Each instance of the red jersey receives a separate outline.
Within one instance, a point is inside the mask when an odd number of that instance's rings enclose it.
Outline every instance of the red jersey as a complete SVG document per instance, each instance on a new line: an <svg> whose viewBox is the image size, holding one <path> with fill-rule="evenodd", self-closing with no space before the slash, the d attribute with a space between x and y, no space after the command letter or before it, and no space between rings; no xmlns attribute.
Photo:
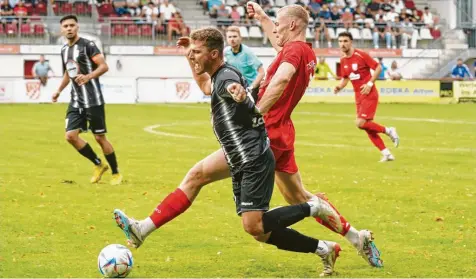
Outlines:
<svg viewBox="0 0 476 279"><path fill-rule="evenodd" d="M365 52L355 48L351 57L342 57L340 60L341 64L340 64L342 76L351 80L355 93L355 99L357 102L364 98L370 97L371 98L378 98L378 92L374 84L368 95L362 95L360 87L370 81L371 77L371 73L370 69L375 70L379 64L378 62L373 59Z"/></svg>
<svg viewBox="0 0 476 279"><path fill-rule="evenodd" d="M277 56L267 69L266 78L260 89L258 101L261 99L269 84L281 63L286 62L290 63L295 67L296 71L280 98L275 103L264 117L266 128L273 148L285 150L292 149L294 144L294 129L293 124L290 118L294 109L304 94L308 85L314 74L314 70L316 63L316 57L314 52L306 42L296 41L286 43Z"/></svg>

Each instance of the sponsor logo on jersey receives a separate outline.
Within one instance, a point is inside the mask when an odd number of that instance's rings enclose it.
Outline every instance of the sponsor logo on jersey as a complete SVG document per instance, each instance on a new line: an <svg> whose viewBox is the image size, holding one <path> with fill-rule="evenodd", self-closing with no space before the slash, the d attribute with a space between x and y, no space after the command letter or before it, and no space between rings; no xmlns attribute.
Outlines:
<svg viewBox="0 0 476 279"><path fill-rule="evenodd" d="M72 60L68 60L66 64L66 71L67 71L70 78L74 78L80 73L79 66L76 62Z"/></svg>
<svg viewBox="0 0 476 279"><path fill-rule="evenodd" d="M352 70L355 71L358 69L358 64L357 63L353 63L352 66Z"/></svg>
<svg viewBox="0 0 476 279"><path fill-rule="evenodd" d="M352 72L349 76L349 79L352 80L359 80L361 78L360 75L361 74L357 74Z"/></svg>

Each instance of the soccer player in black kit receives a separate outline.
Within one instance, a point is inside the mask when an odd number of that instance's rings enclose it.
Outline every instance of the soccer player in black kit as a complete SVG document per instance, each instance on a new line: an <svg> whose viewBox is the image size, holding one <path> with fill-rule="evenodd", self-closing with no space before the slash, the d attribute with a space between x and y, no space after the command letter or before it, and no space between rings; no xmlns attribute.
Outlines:
<svg viewBox="0 0 476 279"><path fill-rule="evenodd" d="M108 71L108 67L103 56L95 43L84 38L78 37L78 21L75 15L64 16L60 21L62 34L67 38L68 43L62 47L61 52L64 73L63 78L58 90L52 95L52 101L56 102L61 93L71 80L72 84L71 89L71 98L66 115L65 123L66 129L65 138L79 153L88 159L95 165L93 177L90 179L91 183L97 183L108 169L108 165L102 162L88 143L79 137L79 133L88 131L88 121L89 123L89 128L102 149L106 159L111 167L112 173L111 185L119 185L122 181L122 176L119 172L115 153L113 147L106 137L106 127L104 103L104 99L100 88L99 77Z"/></svg>
<svg viewBox="0 0 476 279"><path fill-rule="evenodd" d="M243 92L247 86L247 82L238 70L225 63L223 58L224 38L217 28L206 28L193 31L190 38L182 38L182 46L186 47L187 58L195 76L208 75L208 87L198 83L201 88L209 88L210 92L204 89L204 94L211 94L211 109L213 130L227 160L232 177L233 191L237 214L241 216L244 230L258 241L267 243L287 251L316 254L320 256L324 265L324 270L321 275L331 275L340 249L336 243L329 241L321 241L304 235L288 227L306 217L317 216L317 210L324 210L319 199L312 199L308 202L268 210L274 186L274 175L275 161L272 153L262 117L258 111L250 94L244 96ZM160 204L169 203L171 207L157 207L151 215L141 222L129 217L119 209L114 210L115 220L127 236L129 245L138 248L150 233L160 226L159 220L172 211L187 208L195 197L189 196L179 187ZM213 162L208 162L203 168L214 168Z"/></svg>

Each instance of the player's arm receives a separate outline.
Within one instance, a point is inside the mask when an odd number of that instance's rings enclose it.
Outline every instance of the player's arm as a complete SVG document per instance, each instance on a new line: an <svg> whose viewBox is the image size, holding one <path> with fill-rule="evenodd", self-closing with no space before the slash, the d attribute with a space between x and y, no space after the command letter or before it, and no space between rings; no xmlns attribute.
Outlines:
<svg viewBox="0 0 476 279"><path fill-rule="evenodd" d="M265 75L264 69L262 65L257 69L257 71L258 73L255 80L253 82L250 87L254 89L254 88L258 88Z"/></svg>
<svg viewBox="0 0 476 279"><path fill-rule="evenodd" d="M369 81L365 84L361 86L361 94L365 94L363 95L369 94L375 82L379 76L382 70L382 68L381 64L372 59L367 53L363 52L361 52L365 64L369 67L374 70L374 72Z"/></svg>
<svg viewBox="0 0 476 279"><path fill-rule="evenodd" d="M52 99L53 102L56 102L61 93L64 89L69 84L70 80L69 76L68 75L67 71L64 71L64 73L63 78L57 91L53 94Z"/></svg>
<svg viewBox="0 0 476 279"><path fill-rule="evenodd" d="M185 56L188 62L193 75L193 77L197 84L201 90L205 95L211 95L212 90L211 87L211 78L208 73L204 73L200 75L197 75L194 69L194 65L190 59L189 56L191 50L190 49L190 38L188 37L180 37L177 42L177 46L182 47L184 48L185 52Z"/></svg>
<svg viewBox="0 0 476 279"><path fill-rule="evenodd" d="M287 62L283 62L278 68L275 74L271 80L265 92L262 97L258 106L259 112L263 115L267 113L280 97L283 93L286 87L292 78L296 71L296 69L291 63Z"/></svg>
<svg viewBox="0 0 476 279"><path fill-rule="evenodd" d="M334 94L336 94L341 90L346 87L349 81L349 78L347 77L343 77L340 82L334 89Z"/></svg>
<svg viewBox="0 0 476 279"><path fill-rule="evenodd" d="M277 52L281 51L282 47L279 47L276 42L276 38L274 34L273 33L274 27L274 23L264 11L260 5L254 2L250 1L247 4L247 11L250 17L250 18L254 18L260 21L262 29L267 36L270 41L272 45L276 50Z"/></svg>

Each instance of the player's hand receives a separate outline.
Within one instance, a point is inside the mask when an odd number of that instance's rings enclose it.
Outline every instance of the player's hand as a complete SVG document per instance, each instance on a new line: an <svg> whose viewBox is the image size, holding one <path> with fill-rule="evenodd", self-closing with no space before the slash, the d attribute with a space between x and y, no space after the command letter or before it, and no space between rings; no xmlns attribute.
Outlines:
<svg viewBox="0 0 476 279"><path fill-rule="evenodd" d="M227 91L229 92L234 100L239 103L243 102L246 99L247 93L245 89L241 84L237 83L232 83L227 87Z"/></svg>
<svg viewBox="0 0 476 279"><path fill-rule="evenodd" d="M80 74L76 76L75 81L79 86L81 86L87 83L92 78L88 75L84 75Z"/></svg>
<svg viewBox="0 0 476 279"><path fill-rule="evenodd" d="M185 52L185 55L188 56L190 49L191 41L190 37L182 37L178 39L176 44L178 48L179 47L180 47L184 48Z"/></svg>
<svg viewBox="0 0 476 279"><path fill-rule="evenodd" d="M342 89L338 84L334 89L334 94L336 94L342 90Z"/></svg>
<svg viewBox="0 0 476 279"><path fill-rule="evenodd" d="M57 102L58 99L60 95L60 92L59 91L55 92L52 96L52 101L53 103Z"/></svg>
<svg viewBox="0 0 476 279"><path fill-rule="evenodd" d="M247 3L246 9L247 7L247 12L250 18L253 18L259 21L260 20L266 15L264 11L261 6L258 3L250 1Z"/></svg>
<svg viewBox="0 0 476 279"><path fill-rule="evenodd" d="M369 84L365 84L360 87L361 91L361 94L365 95L369 94L372 87L372 86L369 85Z"/></svg>

